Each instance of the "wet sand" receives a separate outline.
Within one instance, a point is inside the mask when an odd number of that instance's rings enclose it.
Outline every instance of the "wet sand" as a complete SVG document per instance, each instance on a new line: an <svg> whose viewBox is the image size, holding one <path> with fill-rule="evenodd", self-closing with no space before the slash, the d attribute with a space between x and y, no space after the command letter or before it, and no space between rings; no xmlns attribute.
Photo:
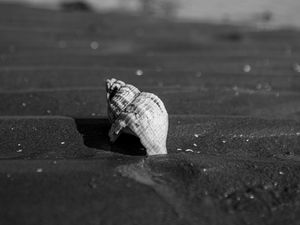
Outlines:
<svg viewBox="0 0 300 225"><path fill-rule="evenodd" d="M0 160L0 224L190 224L299 224L300 220L300 163L300 56L299 31L285 29L260 31L245 27L196 23L174 23L162 20L151 20L127 15L86 13L77 12L71 13L29 8L22 6L2 4L0 8ZM109 124L106 115L104 79L114 77L131 83L143 90L153 92L162 98L170 115L170 125L167 146L169 155L146 157L145 152L138 139L125 134L114 144L109 143L107 135ZM136 76L138 70L142 70L142 76Z"/></svg>

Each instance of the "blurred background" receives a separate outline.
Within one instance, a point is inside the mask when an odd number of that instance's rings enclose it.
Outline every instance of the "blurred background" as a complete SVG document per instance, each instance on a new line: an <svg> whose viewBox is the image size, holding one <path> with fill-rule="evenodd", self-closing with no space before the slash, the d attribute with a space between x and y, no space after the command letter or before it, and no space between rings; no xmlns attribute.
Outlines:
<svg viewBox="0 0 300 225"><path fill-rule="evenodd" d="M48 0L0 1L0 200L0 224L79 224L196 224L239 224L300 225L300 216L300 146L300 0L90 0L59 1ZM142 158L143 164L137 155L142 153L139 140L121 136L115 144L111 144L107 134L111 125L107 119L107 110L105 80L113 77L134 85L142 91L154 93L162 99L169 114L168 156L160 158ZM121 171L125 177L115 176Z"/></svg>
<svg viewBox="0 0 300 225"><path fill-rule="evenodd" d="M259 0L246 1L230 0L225 1L217 0L102 0L31 0L13 1L1 1L0 14L0 80L0 99L3 103L0 107L1 115L62 115L74 117L98 116L106 116L106 105L103 83L105 79L113 77L129 82L145 90L158 94L166 104L170 114L245 115L250 116L291 118L299 120L299 75L300 71L299 16L298 10L300 2L296 0Z"/></svg>
<svg viewBox="0 0 300 225"><path fill-rule="evenodd" d="M208 20L218 22L222 21L244 23L253 23L255 24L267 21L274 26L300 26L300 16L299 12L300 6L300 1L296 0L288 0L284 1L278 0L254 0L250 1L230 0L225 1L221 0L212 0L208 1L204 0L100 0L83 0L74 2L80 2L90 6L95 10L99 11L114 10L120 10L135 13L145 13L158 16L173 17L188 20ZM8 2L26 2L35 6L55 8L59 8L62 3L70 3L75 1L69 0L5 0Z"/></svg>

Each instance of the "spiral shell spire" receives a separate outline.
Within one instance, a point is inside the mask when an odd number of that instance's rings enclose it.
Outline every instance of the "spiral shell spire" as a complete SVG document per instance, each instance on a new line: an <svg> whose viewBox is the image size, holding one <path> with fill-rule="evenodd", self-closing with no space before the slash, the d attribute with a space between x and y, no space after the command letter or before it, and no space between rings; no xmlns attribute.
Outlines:
<svg viewBox="0 0 300 225"><path fill-rule="evenodd" d="M163 154L167 154L166 141L168 130L168 114L162 101L154 94L145 92L141 92L135 87L133 85L127 84L122 81L113 78L106 81L106 85L108 109L108 115L109 119L112 124L109 134L110 139L113 143L123 131L125 132L133 134L140 138L140 140L146 149L148 155Z"/></svg>

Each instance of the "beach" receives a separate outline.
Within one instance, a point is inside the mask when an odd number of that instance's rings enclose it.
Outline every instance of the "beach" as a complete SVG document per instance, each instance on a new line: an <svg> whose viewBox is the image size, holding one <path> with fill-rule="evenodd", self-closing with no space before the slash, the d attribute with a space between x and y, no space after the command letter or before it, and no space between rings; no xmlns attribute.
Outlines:
<svg viewBox="0 0 300 225"><path fill-rule="evenodd" d="M76 11L56 10L29 7L25 5L1 3L0 10L0 165L0 224L65 224L256 224L299 224L300 220L300 72L300 31L291 28L265 29L244 25L187 21L174 21L163 18L151 18L139 15L114 12ZM109 141L108 132L111 125L107 116L105 80L113 77L134 85L141 90L156 94L164 103L169 114L169 129L167 141L168 155L147 156L138 138L124 133L114 145Z"/></svg>

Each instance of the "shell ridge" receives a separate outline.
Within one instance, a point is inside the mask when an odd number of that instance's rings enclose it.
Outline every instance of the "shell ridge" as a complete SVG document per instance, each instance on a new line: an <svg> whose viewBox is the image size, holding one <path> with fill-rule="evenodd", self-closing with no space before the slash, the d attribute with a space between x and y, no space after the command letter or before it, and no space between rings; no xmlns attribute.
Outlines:
<svg viewBox="0 0 300 225"><path fill-rule="evenodd" d="M142 92L134 86L115 79L106 80L108 109L107 111L109 120L112 124L109 133L110 140L115 141L122 132L131 133L138 137L143 145L146 149L148 155L163 154L167 154L166 143L169 123L168 120L168 114L163 102L158 96L152 93Z"/></svg>

